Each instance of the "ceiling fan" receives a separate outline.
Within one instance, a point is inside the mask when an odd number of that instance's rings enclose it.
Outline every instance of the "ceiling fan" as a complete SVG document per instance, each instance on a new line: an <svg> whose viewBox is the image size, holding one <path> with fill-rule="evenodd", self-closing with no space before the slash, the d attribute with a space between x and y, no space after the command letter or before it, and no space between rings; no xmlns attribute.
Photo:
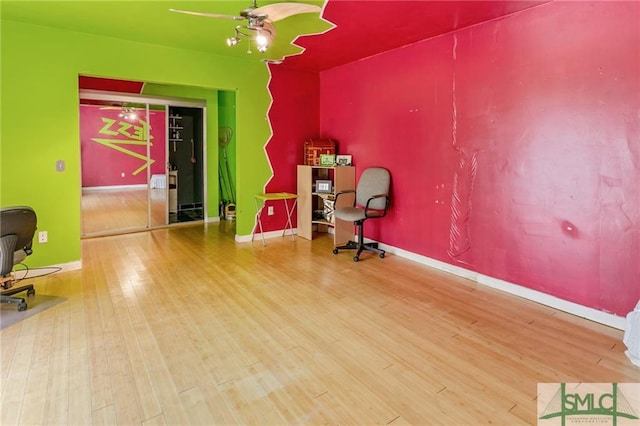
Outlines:
<svg viewBox="0 0 640 426"><path fill-rule="evenodd" d="M239 43L243 37L254 41L259 52L265 52L275 38L275 28L273 23L291 16L299 14L320 12L321 8L319 6L302 3L295 3L287 2L271 4L259 7L258 8L256 0L254 0L252 5L240 11L239 15L230 15L200 12L172 9L168 9L172 12L214 18L227 19L239 21L247 21L246 25L237 25L235 28L235 36L227 38L227 46L233 46ZM248 54L252 52L249 44Z"/></svg>

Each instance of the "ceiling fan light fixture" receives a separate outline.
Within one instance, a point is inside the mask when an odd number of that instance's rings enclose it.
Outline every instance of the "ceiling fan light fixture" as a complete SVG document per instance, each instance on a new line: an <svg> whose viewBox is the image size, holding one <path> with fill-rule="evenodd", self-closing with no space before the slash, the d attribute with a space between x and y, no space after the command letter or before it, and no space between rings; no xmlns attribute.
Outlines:
<svg viewBox="0 0 640 426"><path fill-rule="evenodd" d="M235 29L235 36L227 39L227 45L231 47L237 44L244 38L254 42L257 50L262 53L266 52L273 40L274 33L269 28L262 26L249 25L245 26L238 25Z"/></svg>
<svg viewBox="0 0 640 426"><path fill-rule="evenodd" d="M264 34L258 31L258 33L255 38L256 44L259 48L262 47L268 47L270 39Z"/></svg>
<svg viewBox="0 0 640 426"><path fill-rule="evenodd" d="M248 39L250 47L252 40L256 45L258 51L265 52L275 38L276 32L273 23L293 15L309 13L318 13L322 10L319 6L302 3L282 2L259 7L257 5L257 0L253 0L251 6L242 10L239 15L232 15L191 11L187 10L169 9L170 11L183 14L233 20L238 21L247 20L247 25L239 25L235 27L235 36L227 38L227 45L230 47L239 43L243 37ZM247 52L251 54L251 46Z"/></svg>

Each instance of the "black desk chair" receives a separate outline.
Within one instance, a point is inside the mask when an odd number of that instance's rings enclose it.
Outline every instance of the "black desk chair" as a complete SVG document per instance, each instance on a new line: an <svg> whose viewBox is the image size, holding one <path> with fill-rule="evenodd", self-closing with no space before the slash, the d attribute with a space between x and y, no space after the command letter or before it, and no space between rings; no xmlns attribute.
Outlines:
<svg viewBox="0 0 640 426"><path fill-rule="evenodd" d="M386 255L384 250L378 248L378 243L364 243L363 230L364 222L368 219L385 217L389 203L390 174L387 169L379 167L372 167L364 170L358 182L356 190L343 191L336 194L335 201L336 207L339 198L342 194L355 193L353 206L339 207L334 210L334 218L337 220L352 221L357 228L358 236L358 242L350 241L345 245L333 248L333 254L338 254L339 250L357 250L356 254L353 258L354 263L359 261L360 254L365 250L377 253L381 259Z"/></svg>
<svg viewBox="0 0 640 426"><path fill-rule="evenodd" d="M28 308L24 298L10 296L26 291L28 296L36 294L33 285L27 285L15 288L11 288L16 281L12 272L13 266L22 262L26 257L32 253L32 242L36 230L37 216L32 208L19 206L0 209L0 286L4 289L0 293L1 303L16 303L18 311L23 311Z"/></svg>

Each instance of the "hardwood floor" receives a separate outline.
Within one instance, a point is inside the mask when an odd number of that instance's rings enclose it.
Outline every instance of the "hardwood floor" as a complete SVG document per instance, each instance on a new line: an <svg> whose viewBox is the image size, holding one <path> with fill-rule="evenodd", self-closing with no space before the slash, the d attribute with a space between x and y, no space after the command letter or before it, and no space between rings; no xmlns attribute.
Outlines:
<svg viewBox="0 0 640 426"><path fill-rule="evenodd" d="M640 371L626 359L620 331L559 312L390 255L384 259L366 255L356 264L349 253L331 254L331 239L271 239L265 248L260 241L235 244L232 224L225 222L83 240L83 269L33 279L37 293L67 297L67 301L0 331L1 424L145 424L245 424L268 425L299 424L430 424L459 425L536 423L536 386L538 382L640 382Z"/></svg>

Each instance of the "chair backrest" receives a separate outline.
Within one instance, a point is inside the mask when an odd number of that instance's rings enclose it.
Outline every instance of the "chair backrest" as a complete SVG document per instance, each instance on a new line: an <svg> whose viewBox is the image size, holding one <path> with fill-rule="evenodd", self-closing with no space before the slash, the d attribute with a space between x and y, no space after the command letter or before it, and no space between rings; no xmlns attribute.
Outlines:
<svg viewBox="0 0 640 426"><path fill-rule="evenodd" d="M14 253L23 250L30 255L34 234L35 236L37 221L37 216L32 208L23 206L16 207L9 207L0 209L0 276L4 276L12 270L14 257Z"/></svg>
<svg viewBox="0 0 640 426"><path fill-rule="evenodd" d="M388 196L390 185L390 174L387 169L380 167L372 167L364 170L360 177L356 190L356 203L362 206L366 206L367 201L374 195L384 195ZM384 210L386 203L385 198L379 198L374 200L369 204L369 208L380 210Z"/></svg>

